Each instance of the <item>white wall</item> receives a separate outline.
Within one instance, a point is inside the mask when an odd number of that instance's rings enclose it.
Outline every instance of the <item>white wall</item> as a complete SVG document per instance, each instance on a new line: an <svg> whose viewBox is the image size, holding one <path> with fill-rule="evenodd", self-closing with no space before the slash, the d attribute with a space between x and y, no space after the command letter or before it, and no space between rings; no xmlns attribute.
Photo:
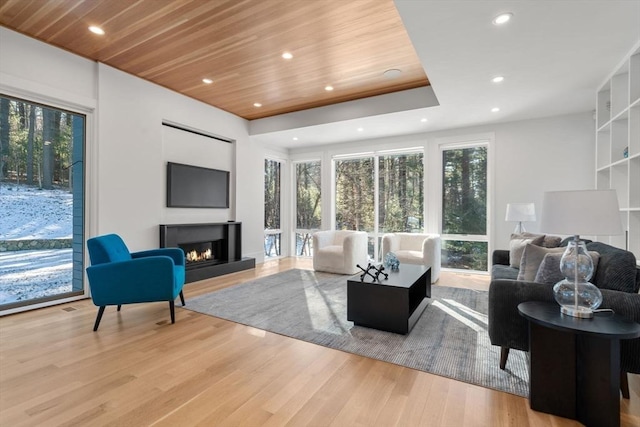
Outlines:
<svg viewBox="0 0 640 427"><path fill-rule="evenodd" d="M330 161L332 155L388 149L398 149L422 146L425 150L427 170L426 174L427 186L426 196L427 214L425 225L428 232L438 232L437 226L441 208L441 196L435 183L440 182L441 166L439 143L472 140L489 135L493 135L493 142L490 146L490 164L492 176L492 203L489 207L491 227L490 238L493 248L508 248L509 236L516 224L504 222L506 204L510 202L534 202L539 213L544 190L585 189L594 188L594 124L591 112L564 116L489 125L389 138L361 141L352 143L290 150L290 159L324 158L323 175L331 174ZM533 232L539 231L539 222L525 224L526 228ZM323 195L330 195L330 188L326 184L323 188Z"/></svg>
<svg viewBox="0 0 640 427"><path fill-rule="evenodd" d="M0 27L0 90L6 94L61 107L87 114L86 170L87 176L87 236L111 232L120 233L132 250L157 247L159 240L158 224L165 223L206 222L233 220L243 221L243 255L252 256L262 253L262 218L255 213L263 210L262 192L263 160L262 151L248 140L248 121L236 116L104 65L96 63ZM231 209L186 209L165 207L165 163L169 160L232 171L232 192ZM183 148L166 135L163 119L235 140L233 151L213 140L209 144L186 136Z"/></svg>

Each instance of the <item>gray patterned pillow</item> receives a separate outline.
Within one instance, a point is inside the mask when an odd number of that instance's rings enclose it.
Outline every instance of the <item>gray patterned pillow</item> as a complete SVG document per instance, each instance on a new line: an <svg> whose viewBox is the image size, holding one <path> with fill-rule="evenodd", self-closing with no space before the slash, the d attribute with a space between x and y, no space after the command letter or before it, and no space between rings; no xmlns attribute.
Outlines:
<svg viewBox="0 0 640 427"><path fill-rule="evenodd" d="M560 270L560 261L563 253L550 253L545 255L541 263L533 281L539 283L554 284L564 279L564 277ZM592 251L587 252L591 255L594 266L594 277L598 265L600 256L598 252Z"/></svg>

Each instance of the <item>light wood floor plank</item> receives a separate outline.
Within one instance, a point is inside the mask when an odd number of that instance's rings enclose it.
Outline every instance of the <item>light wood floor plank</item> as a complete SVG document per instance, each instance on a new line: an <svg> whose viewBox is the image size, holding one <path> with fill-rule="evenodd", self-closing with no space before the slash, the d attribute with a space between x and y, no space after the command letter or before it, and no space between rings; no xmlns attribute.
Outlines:
<svg viewBox="0 0 640 427"><path fill-rule="evenodd" d="M176 307L176 324L170 325L168 303L125 305L119 314L112 306L106 311L98 332L91 331L97 310L89 299L0 318L0 426L17 426L212 426L421 426L579 426L577 422L529 410L527 399L292 339ZM293 268L311 269L311 261L288 258L259 265L256 269L190 284L185 287L186 299L233 285ZM630 375L631 400L621 400L621 426L640 426L640 380L638 375ZM443 272L439 284L487 290L489 276Z"/></svg>

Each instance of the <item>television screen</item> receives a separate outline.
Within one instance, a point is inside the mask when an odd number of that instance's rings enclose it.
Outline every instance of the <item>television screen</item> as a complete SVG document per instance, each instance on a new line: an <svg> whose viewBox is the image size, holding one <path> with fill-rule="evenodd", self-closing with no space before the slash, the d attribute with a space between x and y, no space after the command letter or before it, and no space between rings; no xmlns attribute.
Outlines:
<svg viewBox="0 0 640 427"><path fill-rule="evenodd" d="M167 207L213 208L229 208L229 172L221 170L212 169L189 165L167 162Z"/></svg>

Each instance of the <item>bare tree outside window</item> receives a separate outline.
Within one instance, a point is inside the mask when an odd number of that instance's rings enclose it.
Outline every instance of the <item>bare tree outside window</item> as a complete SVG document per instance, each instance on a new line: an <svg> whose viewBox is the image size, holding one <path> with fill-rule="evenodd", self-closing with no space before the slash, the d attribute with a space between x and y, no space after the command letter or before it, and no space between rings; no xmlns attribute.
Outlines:
<svg viewBox="0 0 640 427"><path fill-rule="evenodd" d="M313 256L312 237L313 232L321 228L321 161L309 161L295 164L296 183L296 256Z"/></svg>
<svg viewBox="0 0 640 427"><path fill-rule="evenodd" d="M424 232L424 178L423 153L415 153L377 154L370 157L351 159L335 159L336 205L336 229L358 230L369 232L369 254L373 259L377 259L381 237L386 232Z"/></svg>
<svg viewBox="0 0 640 427"><path fill-rule="evenodd" d="M265 159L265 177L264 186L265 208L265 220L264 224L265 234L264 248L266 257L277 257L281 255L281 162L275 160Z"/></svg>

